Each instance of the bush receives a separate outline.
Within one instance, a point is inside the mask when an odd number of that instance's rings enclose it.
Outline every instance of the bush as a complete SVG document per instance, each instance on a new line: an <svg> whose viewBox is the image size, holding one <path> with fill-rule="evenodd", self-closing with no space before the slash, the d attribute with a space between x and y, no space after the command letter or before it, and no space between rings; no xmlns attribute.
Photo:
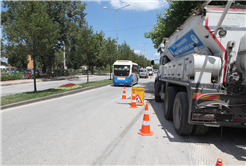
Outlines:
<svg viewBox="0 0 246 166"><path fill-rule="evenodd" d="M1 81L15 80L19 79L23 79L24 75L23 77L23 73L13 73L9 75L8 74L6 75L1 75Z"/></svg>
<svg viewBox="0 0 246 166"><path fill-rule="evenodd" d="M68 70L54 70L54 73L51 75L56 76L68 76L69 74Z"/></svg>

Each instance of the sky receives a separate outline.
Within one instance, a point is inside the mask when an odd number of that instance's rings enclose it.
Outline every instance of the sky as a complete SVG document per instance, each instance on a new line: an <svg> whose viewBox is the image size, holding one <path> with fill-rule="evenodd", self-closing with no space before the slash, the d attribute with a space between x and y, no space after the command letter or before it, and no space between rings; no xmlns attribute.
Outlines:
<svg viewBox="0 0 246 166"><path fill-rule="evenodd" d="M159 59L159 54L153 46L151 39L144 38L144 33L149 31L153 29L153 27L157 20L156 17L157 13L162 14L165 12L164 8L168 8L168 3L163 0L119 0L103 1L97 0L99 1L81 1L87 4L85 12L87 13L86 20L92 27L95 33L96 31L100 32L101 30L105 33L105 37L116 38L116 10L109 10L111 9L119 9L117 13L118 15L118 43L121 44L125 41L131 48L137 54L145 55L146 58L150 60ZM130 6L124 7L124 6L130 4ZM120 9L121 6L125 8ZM108 9L104 9L106 6Z"/></svg>
<svg viewBox="0 0 246 166"><path fill-rule="evenodd" d="M137 54L145 55L146 58L150 60L159 59L159 54L153 46L151 39L144 38L144 33L149 31L153 29L153 27L157 20L156 17L157 13L162 15L165 11L164 8L168 8L168 3L164 0L110 0L106 1L98 0L93 0L89 1L80 1L87 4L85 11L84 12L88 14L85 16L86 20L95 32L97 31L99 32L102 30L105 34L105 38L110 37L116 39L116 8L118 15L118 44L121 44L125 41L131 48ZM104 9L105 6L109 9ZM129 4L131 6L126 6ZM122 7L125 8L118 9Z"/></svg>

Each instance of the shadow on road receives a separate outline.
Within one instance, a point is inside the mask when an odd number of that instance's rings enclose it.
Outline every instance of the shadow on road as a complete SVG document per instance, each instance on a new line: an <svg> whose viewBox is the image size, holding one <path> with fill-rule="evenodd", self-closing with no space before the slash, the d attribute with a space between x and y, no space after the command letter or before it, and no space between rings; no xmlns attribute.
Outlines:
<svg viewBox="0 0 246 166"><path fill-rule="evenodd" d="M154 80L150 80L147 82L145 82L134 85L133 87L141 87L145 88L145 100L147 100L150 104L154 110L155 113L154 113L157 117L161 125L163 132L163 138L169 139L170 142L174 142L202 144L209 144L213 145L223 152L229 154L233 156L238 160L242 161L246 161L246 129L233 128L227 127L223 127L222 138L221 140L221 128L210 128L207 134L203 136L196 136L192 135L188 136L181 136L177 134L174 128L173 123L172 121L169 121L164 118L163 107L163 102L155 102L154 97ZM125 87L123 86L114 86L117 87ZM113 85L110 86L114 87Z"/></svg>
<svg viewBox="0 0 246 166"><path fill-rule="evenodd" d="M150 100L151 107L152 106L165 134L164 138L168 138L170 142L201 143L207 144L211 144L215 146L223 152L231 155L235 157L237 160L246 161L246 129L237 128L223 127L222 138L223 139L220 139L221 135L221 128L210 128L207 134L203 136L196 136L192 135L188 136L181 136L177 134L174 128L173 123L172 121L169 121L164 118L163 107L163 102L158 103L153 100L152 99L152 103Z"/></svg>

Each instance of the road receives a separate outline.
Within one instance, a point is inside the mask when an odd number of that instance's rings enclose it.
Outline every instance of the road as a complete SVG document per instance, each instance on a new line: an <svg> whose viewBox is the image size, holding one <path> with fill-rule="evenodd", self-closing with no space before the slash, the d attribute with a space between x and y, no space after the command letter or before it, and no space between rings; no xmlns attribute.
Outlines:
<svg viewBox="0 0 246 166"><path fill-rule="evenodd" d="M142 136L136 133L141 129L143 119L144 107L140 106L136 109L129 108L129 104L115 104L120 100L123 91L123 87L113 86L108 86L72 95L41 102L18 107L2 110L2 165L49 165L53 164L60 165L164 165L215 165L217 158L222 158L224 166L233 165L240 165L245 166L246 162L246 131L241 129L228 128L224 128L222 140L220 141L220 128L211 128L206 136L179 136L175 131L172 122L164 119L162 103L157 103L154 101L153 88L154 79L140 79L139 84L133 87L142 87L146 88L145 99L145 103L149 103L150 129L154 132L153 136ZM131 87L126 87L126 95L129 100L131 92Z"/></svg>
<svg viewBox="0 0 246 166"><path fill-rule="evenodd" d="M87 78L85 75L84 77L72 79L64 80L49 81L43 82L36 82L37 89L38 91L47 89L54 88L58 87L64 84L71 83L79 84L87 82ZM9 86L1 86L1 90L2 90L1 96L4 96L12 94L27 92L30 92L34 90L34 84L32 83L27 83L23 84L17 84ZM96 81L102 80L109 79L110 76L100 76L94 75L89 77L89 82Z"/></svg>

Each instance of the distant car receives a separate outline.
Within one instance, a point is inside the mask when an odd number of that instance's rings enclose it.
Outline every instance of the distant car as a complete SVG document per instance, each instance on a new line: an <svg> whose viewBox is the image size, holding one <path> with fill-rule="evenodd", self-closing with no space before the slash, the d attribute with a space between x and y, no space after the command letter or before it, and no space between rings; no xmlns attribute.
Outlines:
<svg viewBox="0 0 246 166"><path fill-rule="evenodd" d="M145 69L140 69L139 75L140 77L141 79L141 77L148 78L149 75L147 70Z"/></svg>
<svg viewBox="0 0 246 166"><path fill-rule="evenodd" d="M158 70L156 69L153 71L156 73L158 73Z"/></svg>

